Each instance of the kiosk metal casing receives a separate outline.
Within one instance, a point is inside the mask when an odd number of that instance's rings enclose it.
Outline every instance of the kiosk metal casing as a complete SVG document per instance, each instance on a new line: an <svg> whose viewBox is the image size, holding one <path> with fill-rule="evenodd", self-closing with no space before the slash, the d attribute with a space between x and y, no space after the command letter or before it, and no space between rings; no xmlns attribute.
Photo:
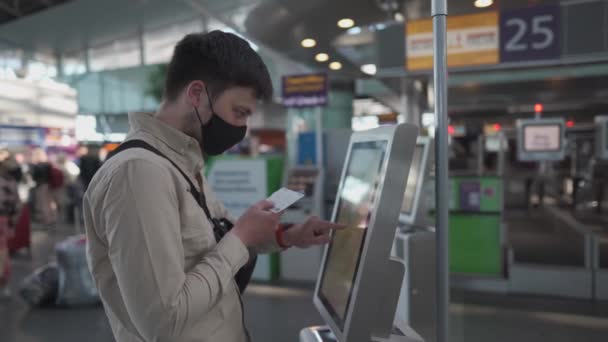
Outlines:
<svg viewBox="0 0 608 342"><path fill-rule="evenodd" d="M399 125L382 127L367 131L354 133L351 139L341 178L338 195L344 190L345 178L353 150L353 144L368 142L386 142L386 155L382 161L376 193L370 213L367 229L361 249L352 253L360 253L347 306L342 322L338 322L322 299L321 288L328 261L328 255L332 245L326 247L314 295L314 304L339 341L358 342L369 342L373 337L390 337L403 275L403 265L390 259L392 247L408 174L410 169L418 132L418 127L408 124ZM341 198L338 196L331 220L336 221ZM333 232L332 241L337 233Z"/></svg>
<svg viewBox="0 0 608 342"><path fill-rule="evenodd" d="M404 199L399 218L399 224L415 225L420 224L422 225L426 223L426 210L427 210L423 196L425 182L429 171L429 167L432 161L432 145L433 140L429 137L418 137L412 160L412 166L407 178L406 186L404 195Z"/></svg>

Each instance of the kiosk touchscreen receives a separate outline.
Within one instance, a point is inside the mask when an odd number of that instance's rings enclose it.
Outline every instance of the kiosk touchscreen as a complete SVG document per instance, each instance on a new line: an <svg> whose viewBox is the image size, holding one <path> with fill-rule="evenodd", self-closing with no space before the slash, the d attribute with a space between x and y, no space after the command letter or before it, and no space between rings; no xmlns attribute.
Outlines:
<svg viewBox="0 0 608 342"><path fill-rule="evenodd" d="M314 297L314 303L337 341L364 342L388 340L392 334L396 307L404 272L402 263L389 259L406 183L414 152L418 130L416 126L404 124L353 133L351 139L340 182L332 217L333 221L345 224L347 228L333 233L331 241L325 251ZM301 334L301 341L327 341L321 330L304 329Z"/></svg>
<svg viewBox="0 0 608 342"><path fill-rule="evenodd" d="M598 116L595 118L596 128L596 155L598 159L604 160L608 160L608 116Z"/></svg>
<svg viewBox="0 0 608 342"><path fill-rule="evenodd" d="M565 123L563 119L522 119L517 121L517 134L518 156L520 161L552 161L563 160L565 157Z"/></svg>
<svg viewBox="0 0 608 342"><path fill-rule="evenodd" d="M402 207L399 219L400 224L414 225L421 222L416 221L424 221L424 208L423 201L420 200L424 185L425 177L428 171L428 166L430 162L431 140L429 137L419 137L417 141L412 160L411 167L407 180Z"/></svg>

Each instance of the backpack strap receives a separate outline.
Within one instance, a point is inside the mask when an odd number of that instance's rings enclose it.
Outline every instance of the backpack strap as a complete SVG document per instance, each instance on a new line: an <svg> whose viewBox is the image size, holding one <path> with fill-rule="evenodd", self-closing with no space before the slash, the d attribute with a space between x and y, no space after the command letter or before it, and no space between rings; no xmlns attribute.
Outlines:
<svg viewBox="0 0 608 342"><path fill-rule="evenodd" d="M188 183L190 187L189 191L202 209L209 220L215 223L208 208L204 192L199 192L190 179L186 174L176 163L150 144L142 140L129 140L119 145L116 149L109 153L106 160L108 160L123 151L133 148L141 148L149 151L169 161L173 166L183 177Z"/></svg>

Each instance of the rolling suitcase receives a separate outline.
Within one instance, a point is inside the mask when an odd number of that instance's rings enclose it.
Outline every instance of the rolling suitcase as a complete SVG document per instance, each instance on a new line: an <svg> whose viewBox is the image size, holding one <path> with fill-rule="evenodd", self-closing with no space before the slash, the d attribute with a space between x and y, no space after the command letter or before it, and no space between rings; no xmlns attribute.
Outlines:
<svg viewBox="0 0 608 342"><path fill-rule="evenodd" d="M12 254L24 248L30 250L31 246L31 231L30 208L28 204L24 204L22 208L17 222L15 226L15 230L14 234L12 238L8 240L8 248L10 253Z"/></svg>

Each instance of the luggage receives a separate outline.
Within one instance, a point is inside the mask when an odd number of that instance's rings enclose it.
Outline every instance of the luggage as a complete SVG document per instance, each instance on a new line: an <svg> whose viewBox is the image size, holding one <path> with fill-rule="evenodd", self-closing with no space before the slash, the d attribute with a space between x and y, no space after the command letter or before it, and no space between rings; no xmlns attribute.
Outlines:
<svg viewBox="0 0 608 342"><path fill-rule="evenodd" d="M65 307L95 304L99 303L100 299L87 265L86 254L86 240L83 234L70 237L56 245L57 264L49 264L38 269L24 280L20 289L19 293L24 300L33 306L57 305Z"/></svg>
<svg viewBox="0 0 608 342"><path fill-rule="evenodd" d="M24 204L22 207L21 212L15 226L14 234L12 238L8 240L8 247L10 254L14 253L19 250L25 248L29 250L31 246L31 229L30 208L29 204Z"/></svg>
<svg viewBox="0 0 608 342"><path fill-rule="evenodd" d="M86 239L84 235L78 235L70 237L56 245L56 249L57 261L59 269L59 278L57 300L57 305L64 306L73 306L95 304L101 302L91 274L88 268L86 256Z"/></svg>
<svg viewBox="0 0 608 342"><path fill-rule="evenodd" d="M34 271L35 272L24 279L19 290L19 295L29 304L33 306L50 306L55 305L57 297L59 270L56 264L48 264Z"/></svg>
<svg viewBox="0 0 608 342"><path fill-rule="evenodd" d="M9 254L7 246L7 241L9 233L8 222L8 218L4 215L0 215L0 288L4 286L8 282L10 275L10 265Z"/></svg>

